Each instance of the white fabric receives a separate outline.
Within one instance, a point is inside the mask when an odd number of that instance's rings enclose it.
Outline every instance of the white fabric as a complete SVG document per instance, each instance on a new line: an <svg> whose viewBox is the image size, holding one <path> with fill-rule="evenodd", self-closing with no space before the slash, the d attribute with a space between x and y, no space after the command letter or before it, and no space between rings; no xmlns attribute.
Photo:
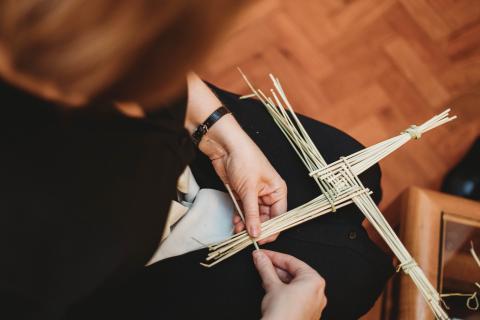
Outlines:
<svg viewBox="0 0 480 320"><path fill-rule="evenodd" d="M184 200L190 203L192 203L194 199L200 188L199 187L188 165L182 174L179 178L177 182L177 190L182 193L184 194Z"/></svg>
<svg viewBox="0 0 480 320"><path fill-rule="evenodd" d="M162 241L170 235L171 230L172 226L176 224L188 211L189 210L189 206L185 206L176 201L172 201L171 204L168 215L163 232L161 240Z"/></svg>
<svg viewBox="0 0 480 320"><path fill-rule="evenodd" d="M225 239L229 237L233 234L233 227L232 218L234 210L233 203L227 193L211 189L199 189L198 185L195 180L188 167L179 180L179 190L185 191L188 184L188 189L181 204L175 201L172 202L162 240L157 250L147 265L149 265L161 260L190 252L204 247L208 245Z"/></svg>

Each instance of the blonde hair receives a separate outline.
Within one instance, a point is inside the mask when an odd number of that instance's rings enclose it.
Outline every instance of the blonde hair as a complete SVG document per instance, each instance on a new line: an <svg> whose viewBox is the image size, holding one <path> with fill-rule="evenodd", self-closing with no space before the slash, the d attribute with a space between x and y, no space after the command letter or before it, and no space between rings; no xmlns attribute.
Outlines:
<svg viewBox="0 0 480 320"><path fill-rule="evenodd" d="M149 96L161 90L165 96L173 92L188 70L203 57L209 45L226 21L238 10L243 1L231 0L75 0L30 0L24 1L0 0L0 46L4 70L9 69L29 78L53 85L65 94L81 94L91 99L102 97L121 99L130 99L138 95Z"/></svg>

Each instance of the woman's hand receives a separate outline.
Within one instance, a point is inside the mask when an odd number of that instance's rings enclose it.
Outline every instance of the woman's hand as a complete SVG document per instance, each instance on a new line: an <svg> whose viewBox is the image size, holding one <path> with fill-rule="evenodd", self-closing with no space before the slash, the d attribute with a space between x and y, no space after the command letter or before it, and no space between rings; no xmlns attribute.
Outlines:
<svg viewBox="0 0 480 320"><path fill-rule="evenodd" d="M316 320L320 319L321 314L327 303L327 299L324 293L325 287L325 282L319 274L305 263L289 255L266 250L257 250L253 252L254 263L262 279L264 288L266 293L262 301L262 319L281 319Z"/></svg>
<svg viewBox="0 0 480 320"><path fill-rule="evenodd" d="M224 184L229 184L241 204L246 221L246 226L249 234L253 237L257 237L261 234L260 223L285 212L287 208L287 189L286 184L269 162L261 151L242 129L232 115L225 115L212 126L202 139L198 148L209 157L216 172ZM221 105L218 99L198 76L190 74L188 78L189 96L186 126L189 131L193 132L198 124L202 123L213 111ZM246 227L238 215L234 215L235 232L239 232ZM259 243L271 242L277 238L278 234L265 239Z"/></svg>
<svg viewBox="0 0 480 320"><path fill-rule="evenodd" d="M215 141L207 139L200 144L200 148L208 155L217 174L225 184L229 184L234 191L242 206L248 232L253 237L260 236L260 223L285 212L287 208L287 191L286 184L252 140L239 128L235 135L231 137L236 141L231 148L226 149L219 147ZM234 216L235 232L240 232L246 227L238 214ZM227 120L217 127L211 129L221 131L223 126L228 126L233 132L237 124ZM261 241L261 244L275 240L279 234L275 234Z"/></svg>

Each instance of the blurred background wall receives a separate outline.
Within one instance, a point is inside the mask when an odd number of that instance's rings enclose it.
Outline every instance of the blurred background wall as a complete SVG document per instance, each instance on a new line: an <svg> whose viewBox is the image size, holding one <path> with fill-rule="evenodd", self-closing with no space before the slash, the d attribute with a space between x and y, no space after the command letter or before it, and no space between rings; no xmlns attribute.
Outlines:
<svg viewBox="0 0 480 320"><path fill-rule="evenodd" d="M239 93L249 92L236 69L238 65L256 85L266 89L271 87L267 76L270 72L279 77L296 111L340 128L367 146L399 133L412 124L419 124L449 106L460 119L426 134L419 142L413 141L382 162L384 197L381 207L385 208L406 186L415 185L437 190L444 175L462 156L479 133L480 127L480 0L264 0L257 1L235 21L200 72L203 78L225 89Z"/></svg>

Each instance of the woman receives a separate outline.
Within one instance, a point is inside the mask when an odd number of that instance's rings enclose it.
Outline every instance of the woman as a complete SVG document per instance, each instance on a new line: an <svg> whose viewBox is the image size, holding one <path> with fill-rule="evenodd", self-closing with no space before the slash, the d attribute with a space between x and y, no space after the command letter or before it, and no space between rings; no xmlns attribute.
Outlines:
<svg viewBox="0 0 480 320"><path fill-rule="evenodd" d="M33 0L21 3L5 0L0 2L0 94L4 112L1 118L2 141L1 245L2 253L0 287L3 305L0 311L10 318L54 319L69 318L186 318L192 315L216 318L254 318L261 312L264 318L319 319L326 304L323 280L315 270L325 271L336 285L332 287L333 307L322 316L349 319L367 311L378 295L389 273L383 257L362 232L357 212L346 213L339 221L347 224L331 226L329 217L285 233L266 247L296 255L307 261L314 269L294 257L265 250L255 253L253 268L250 253L245 251L210 271L198 266L205 253L201 250L143 268L158 244L171 200L175 197L176 180L187 164L191 162L194 150L189 136L222 104L232 108L233 114L220 115L207 133L197 136L199 154L191 166L201 186L221 188L228 182L240 200L246 216L246 227L252 238L260 234L260 221L282 213L287 209L286 180L290 186L289 207L305 202L316 190L293 163L297 163L287 152L279 163L261 136L251 141L259 126L270 125L255 100L244 102L255 106L247 114L239 106L235 96L215 88L211 89L192 73L185 84L185 75L203 56L210 38L238 9L235 1L79 1ZM373 257L352 276L333 272L337 251L315 239L305 239L332 232L356 230L362 240L356 248ZM305 119L307 127L346 141L330 152L327 158L360 147L356 142L331 128ZM352 304L349 312L338 306L346 282L354 286L345 297L371 285L370 291ZM379 172L373 172L365 183L378 188ZM373 278L355 280L363 271ZM275 152L288 150L280 141ZM245 227L237 219L237 232ZM270 163L257 145L269 155Z"/></svg>

